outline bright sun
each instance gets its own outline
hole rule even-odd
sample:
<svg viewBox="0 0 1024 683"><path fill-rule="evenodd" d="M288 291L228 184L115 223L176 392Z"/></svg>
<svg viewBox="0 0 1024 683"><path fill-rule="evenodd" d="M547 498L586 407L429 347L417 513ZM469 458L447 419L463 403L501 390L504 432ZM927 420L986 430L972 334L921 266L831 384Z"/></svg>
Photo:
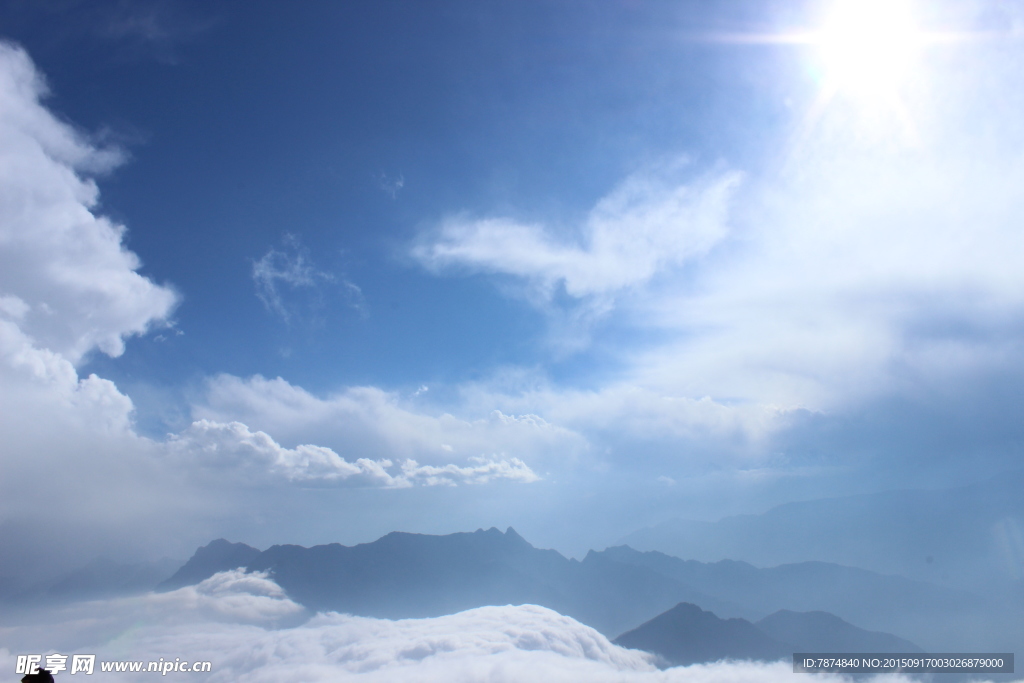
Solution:
<svg viewBox="0 0 1024 683"><path fill-rule="evenodd" d="M862 98L874 99L895 97L899 87L909 76L923 36L915 23L909 2L898 0L839 0L816 37L825 63L826 75L830 89Z"/></svg>

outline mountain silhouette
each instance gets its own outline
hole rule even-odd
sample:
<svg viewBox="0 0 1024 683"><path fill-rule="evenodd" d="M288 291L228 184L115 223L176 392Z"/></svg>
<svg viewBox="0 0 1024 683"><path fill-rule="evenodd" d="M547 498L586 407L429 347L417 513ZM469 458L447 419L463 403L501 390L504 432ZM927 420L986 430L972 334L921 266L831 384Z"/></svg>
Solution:
<svg viewBox="0 0 1024 683"><path fill-rule="evenodd" d="M511 528L504 532L494 529L438 536L393 532L373 542L348 547L338 544L316 546L278 545L264 551L219 539L202 548L161 587L166 590L197 583L219 571L237 568L268 572L292 599L311 609L391 619L441 616L484 605L539 604L574 618L611 637L635 628L680 602L696 604L719 615L754 620L781 609L812 611L831 605L877 612L873 630L903 633L887 625L897 619L887 604L893 584L942 605L953 599L945 589L823 563L808 563L808 567L761 569L739 562L705 564L619 547L589 554L581 561L566 558L556 551L536 549ZM920 604L905 603L915 609L928 609ZM835 612L841 617L857 623L844 612ZM843 577L859 577L855 584Z"/></svg>
<svg viewBox="0 0 1024 683"><path fill-rule="evenodd" d="M741 610L722 610L694 601L722 616L741 617L753 621L779 610L799 612L830 612L862 628L901 634L936 649L962 647L969 637L973 647L983 649L990 645L992 634L1001 635L992 616L994 608L976 595L898 576L884 575L861 569L822 562L803 562L761 569L745 562L730 560L708 563L680 559L656 551L640 552L624 545L601 551L609 560L646 567L729 604L742 606Z"/></svg>
<svg viewBox="0 0 1024 683"><path fill-rule="evenodd" d="M198 549L191 558L172 575L158 585L157 591L168 591L188 585L194 585L219 572L247 566L261 554L259 550L242 543L232 543L224 539L217 539Z"/></svg>
<svg viewBox="0 0 1024 683"><path fill-rule="evenodd" d="M667 665L684 665L730 659L774 661L791 657L794 652L924 652L918 645L887 633L871 632L856 627L827 612L797 612L781 610L753 624L742 618L723 619L693 604L681 603L671 609L615 639L616 644L657 654Z"/></svg>
<svg viewBox="0 0 1024 683"><path fill-rule="evenodd" d="M295 545L278 545L261 552L247 545L219 540L201 548L181 569L161 585L162 591L197 583L219 571L243 567L251 571L267 571L291 598L311 609L393 619L441 616L484 605L541 604L573 617L610 636L637 625L681 600L698 601L716 609L734 610L738 608L646 568L609 561L597 554L588 555L582 562L562 556L557 551L536 549L511 528L504 532L494 529L438 536L393 532L371 543L348 546L332 544L307 548Z"/></svg>
<svg viewBox="0 0 1024 683"><path fill-rule="evenodd" d="M759 630L778 641L794 644L800 652L838 652L923 653L923 649L911 642L887 633L867 631L852 625L832 614L820 611L806 612L795 612L788 610L780 610L754 623Z"/></svg>
<svg viewBox="0 0 1024 683"><path fill-rule="evenodd" d="M611 635L636 625L680 599L697 600L718 606L731 607L678 581L649 570L589 557L582 562L568 559L555 551L536 549L510 528L504 533L495 529L438 536L393 532L371 543L349 547L335 544L306 548L291 545L273 546L246 565L251 570L267 570L292 598L310 608L386 618L434 617L484 605L533 603L547 606Z"/></svg>
<svg viewBox="0 0 1024 683"><path fill-rule="evenodd" d="M781 642L769 636L748 621L739 618L721 619L711 612L689 603L681 603L636 628L619 636L613 642L624 647L643 650L657 654L669 665L685 665L715 661L723 659L762 660L772 661L790 657L796 649L793 645Z"/></svg>
<svg viewBox="0 0 1024 683"><path fill-rule="evenodd" d="M1020 579L1020 564L1007 560L1007 543L1012 546L1024 525L1024 470L1014 470L975 484L940 490L903 490L785 503L760 514L730 516L714 522L676 519L630 533L618 542L639 550L654 550L707 562L730 558L766 567L818 560L980 592L984 586L1002 592L1006 582Z"/></svg>

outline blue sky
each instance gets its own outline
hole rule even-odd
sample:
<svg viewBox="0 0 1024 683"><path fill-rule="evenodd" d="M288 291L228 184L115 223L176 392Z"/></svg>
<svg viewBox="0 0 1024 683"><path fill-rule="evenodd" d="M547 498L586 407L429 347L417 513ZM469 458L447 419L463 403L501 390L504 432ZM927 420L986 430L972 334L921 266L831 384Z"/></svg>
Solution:
<svg viewBox="0 0 1024 683"><path fill-rule="evenodd" d="M833 3L693 2L190 3L10 3L0 9L4 102L3 318L4 544L37 557L87 553L181 554L217 535L254 544L368 541L392 529L438 533L513 525L531 542L578 554L675 515L708 520L796 499L973 481L1019 466L1024 269L1020 269L1022 153L1020 12L998 2L910 4L904 25L896 8L870 14L857 34L858 16L835 19ZM53 509L33 513L29 483L52 491Z"/></svg>

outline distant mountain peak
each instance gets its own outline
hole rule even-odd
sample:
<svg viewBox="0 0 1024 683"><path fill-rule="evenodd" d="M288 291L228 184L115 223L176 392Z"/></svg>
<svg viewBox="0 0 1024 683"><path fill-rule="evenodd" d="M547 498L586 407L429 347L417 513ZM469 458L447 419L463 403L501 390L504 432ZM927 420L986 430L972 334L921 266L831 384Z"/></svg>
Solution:
<svg viewBox="0 0 1024 683"><path fill-rule="evenodd" d="M684 602L680 603L638 627L619 636L614 642L622 646L655 653L672 665L686 665L724 659L775 660L786 657L794 651L793 646L775 640L744 619L722 619L696 605Z"/></svg>
<svg viewBox="0 0 1024 683"><path fill-rule="evenodd" d="M807 633L824 636L835 647L788 651L887 651L895 638L880 631L894 631L920 638L913 624L941 613L965 614L958 594L908 580L829 564L811 563L762 569L735 560L710 563L684 560L657 552L640 552L625 546L589 552L583 561L569 560L555 550L535 548L513 529L490 528L444 535L392 532L374 541L350 546L335 543L313 546L275 545L262 552L244 544L218 539L202 547L160 589L169 590L198 583L220 571L238 568L269 572L291 599L311 609L390 619L438 616L485 605L539 604L570 616L609 636L620 634L624 645L649 649L639 642L631 645L623 632L640 624L684 632L696 644L687 661L712 661L717 657L767 659L780 654L779 643L812 642ZM755 625L733 617L759 618L783 608L807 610L804 614L784 611ZM847 644L880 639L877 647L848 650ZM867 632L839 619L836 614L877 631ZM916 647L904 641L897 651L912 652ZM738 650L722 646L733 640L745 646Z"/></svg>
<svg viewBox="0 0 1024 683"><path fill-rule="evenodd" d="M156 588L160 591L167 591L198 583L217 572L246 567L260 555L262 551L242 543L235 543L219 538L196 550L193 556L173 575Z"/></svg>
<svg viewBox="0 0 1024 683"><path fill-rule="evenodd" d="M506 541L510 543L514 543L516 545L534 547L528 541L515 531L513 527L509 526L506 530L504 534Z"/></svg>

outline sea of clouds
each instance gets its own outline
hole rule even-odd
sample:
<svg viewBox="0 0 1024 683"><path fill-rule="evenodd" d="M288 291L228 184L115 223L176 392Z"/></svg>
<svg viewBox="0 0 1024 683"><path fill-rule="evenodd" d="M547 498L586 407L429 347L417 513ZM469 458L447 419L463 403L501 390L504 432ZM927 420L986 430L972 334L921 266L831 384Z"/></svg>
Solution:
<svg viewBox="0 0 1024 683"><path fill-rule="evenodd" d="M235 570L218 574L198 584L173 591L72 604L30 614L17 625L0 627L0 671L14 672L18 654L97 654L96 676L100 676L99 661L145 661L210 661L213 667L209 674L172 672L167 678L209 682L294 683L347 680L370 681L551 681L732 683L790 681L794 675L790 663L723 662L659 670L650 654L616 646L597 631L555 611L535 605L486 606L438 618L386 620L331 613L312 614L294 602L265 574ZM156 673L105 674L119 681L151 681ZM813 675L821 683L844 680L840 676ZM880 676L877 683L905 681L904 677Z"/></svg>

